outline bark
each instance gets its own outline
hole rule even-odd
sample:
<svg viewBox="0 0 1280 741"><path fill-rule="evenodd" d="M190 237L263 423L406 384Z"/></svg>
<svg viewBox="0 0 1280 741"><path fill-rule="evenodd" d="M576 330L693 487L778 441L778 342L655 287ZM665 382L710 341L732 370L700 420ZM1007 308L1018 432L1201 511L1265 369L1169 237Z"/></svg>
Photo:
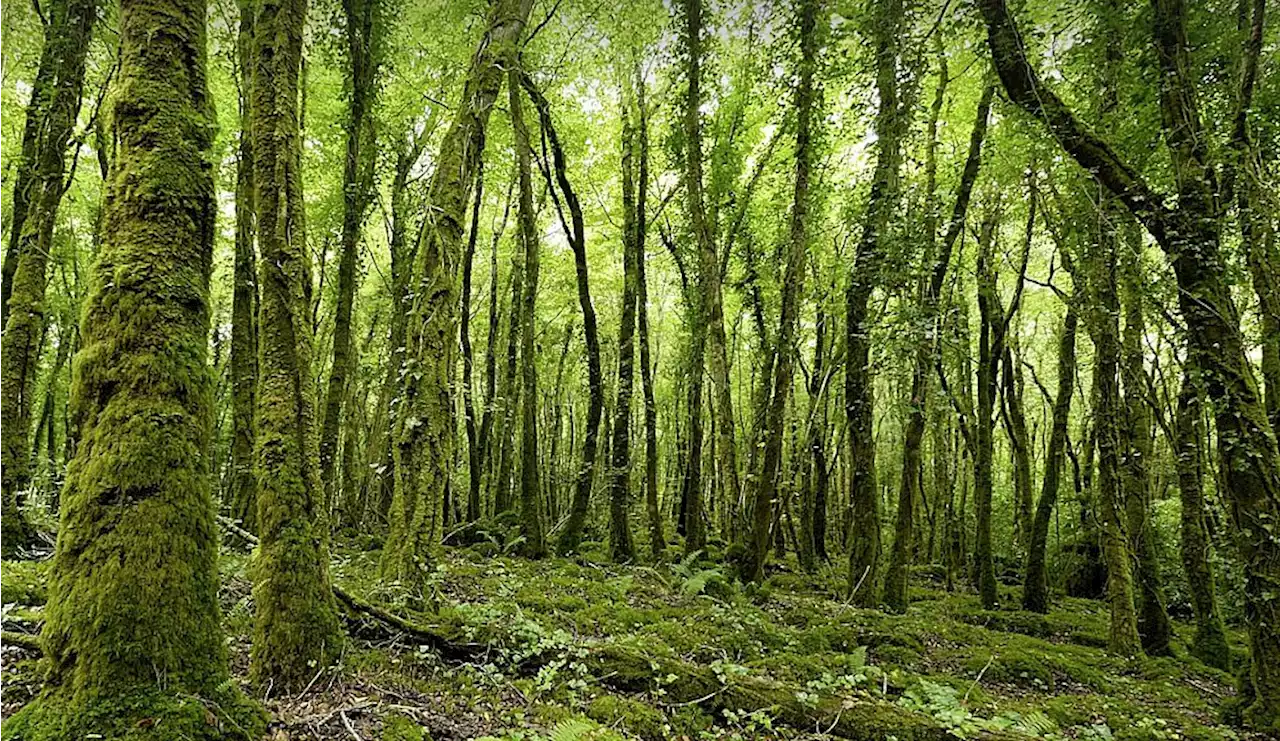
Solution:
<svg viewBox="0 0 1280 741"><path fill-rule="evenodd" d="M471 301L473 264L479 229L479 219L483 195L483 164L478 168L468 241L462 264L462 276L460 318L460 347L463 361L462 380L462 401L468 449L468 491L466 517L468 522L477 522L481 516L481 490L483 463L474 399L474 359L470 335Z"/></svg>
<svg viewBox="0 0 1280 741"><path fill-rule="evenodd" d="M106 197L104 241L83 316L83 347L76 362L71 401L80 441L63 494L61 525L51 569L42 644L47 659L44 692L5 724L5 736L30 740L137 736L139 727L157 724L174 737L256 739L263 735L265 718L230 679L218 604L217 539L211 469L213 379L208 366L209 294L216 210L211 154L214 114L206 86L205 5L201 1L126 0L120 8L120 78L114 102L117 148ZM192 709L191 696L208 701Z"/></svg>
<svg viewBox="0 0 1280 741"><path fill-rule="evenodd" d="M1027 568L1022 601L1023 609L1034 612L1048 613L1049 599L1046 566L1047 539L1053 511L1057 502L1067 438L1071 403L1075 385L1076 363L1076 338L1078 318L1074 305L1068 302L1058 345L1057 364L1057 390L1052 404L1051 429L1046 451L1045 467L1041 490L1028 540Z"/></svg>
<svg viewBox="0 0 1280 741"><path fill-rule="evenodd" d="M816 95L814 83L818 51L816 32L819 0L804 0L798 9L800 56L798 84L795 95L796 120L795 179L781 300L781 313L776 340L772 345L773 357L764 425L762 462L759 479L750 482L754 491L751 537L743 559L741 574L745 579L758 583L763 580L771 512L775 510L782 459L783 436L788 396L792 385L798 318L807 270L808 247L807 230L810 207L810 171L814 156L814 131L813 114Z"/></svg>
<svg viewBox="0 0 1280 741"><path fill-rule="evenodd" d="M924 336L919 339L913 364L910 406L904 433L904 453L894 545L884 587L884 602L895 611L905 611L907 604L907 580L914 534L914 503L923 497L921 450L925 428L930 369L941 361L939 338L938 302L950 262L951 254L962 230L973 188L981 163L982 146L985 139L993 92L991 86L986 86L980 99L952 215L936 257L933 246L936 236L936 207L933 196L936 174L935 156L936 132L931 135L926 167L928 198L926 229L929 244L926 255L929 272L920 289L921 320L926 326ZM936 129L936 116L941 107L947 81L945 59L941 68L941 77L930 120L930 131Z"/></svg>
<svg viewBox="0 0 1280 741"><path fill-rule="evenodd" d="M1200 394L1194 380L1194 370L1188 366L1184 371L1177 403L1173 441L1182 514L1180 524L1181 558L1189 589L1196 623L1196 634L1191 647L1192 653L1211 666L1230 671L1231 660L1230 649L1218 605L1214 573L1211 564L1211 543L1206 523L1208 505L1204 497L1202 482L1203 460L1200 451L1203 424Z"/></svg>
<svg viewBox="0 0 1280 741"><path fill-rule="evenodd" d="M1004 310L999 296L994 261L994 232L998 224L998 211L992 210L984 219L980 235L977 272L980 324L975 435L976 448L974 452L974 501L976 516L974 563L975 578L982 606L993 610L997 604L997 589L991 539L994 410L1000 361L1004 348Z"/></svg>
<svg viewBox="0 0 1280 741"><path fill-rule="evenodd" d="M637 220L635 262L637 297L637 321L644 406L645 454L644 488L649 529L651 554L655 562L659 560L666 545L658 492L657 406L655 397L648 314L648 295L645 262L645 241L648 227L646 201L648 182L648 124L644 80L638 62L634 69L638 124L635 139L638 151L638 177L635 208Z"/></svg>
<svg viewBox="0 0 1280 741"><path fill-rule="evenodd" d="M1001 393L1002 414L1009 440L1013 461L1015 516L1015 539L1027 547L1032 526L1033 509L1031 441L1027 426L1023 401L1022 378L1020 366L1021 356L1015 349L1015 339L1012 334L1008 339L1004 352Z"/></svg>
<svg viewBox="0 0 1280 741"><path fill-rule="evenodd" d="M377 83L377 59L374 53L380 43L376 0L343 0L342 7L346 35L348 104L343 172L343 215L333 340L333 352L325 400L319 447L322 484L324 488L326 513L332 511L337 499L336 463L343 408L351 393L349 377L355 368L352 332L352 313L359 273L359 254L362 225L372 196L374 147L370 115Z"/></svg>
<svg viewBox="0 0 1280 741"><path fill-rule="evenodd" d="M1120 246L1119 270L1121 291L1124 296L1124 326L1122 331L1120 373L1124 392L1122 438L1124 446L1123 473L1125 512L1131 550L1135 560L1135 572L1139 610L1139 631L1144 650L1151 655L1170 655L1172 630L1159 570L1156 536L1150 517L1151 485L1147 462L1152 459L1151 416L1147 402L1147 380L1144 363L1146 327L1143 315L1143 290L1141 270L1141 238L1134 224Z"/></svg>
<svg viewBox="0 0 1280 741"><path fill-rule="evenodd" d="M702 129L700 120L702 61L703 0L681 0L684 19L683 40L688 57L686 71L686 92L681 115L684 138L683 174L688 223L698 253L697 295L689 297L689 315L691 334L689 354L689 393L687 410L690 422L686 468L682 489L687 553L693 553L705 547L706 537L702 477L702 453L703 441L702 400L707 349L711 325L719 318L723 338L722 306L718 315L712 316L712 311L720 305L719 264L703 198ZM732 437L732 415L726 434Z"/></svg>
<svg viewBox="0 0 1280 741"><path fill-rule="evenodd" d="M258 523L261 542L255 562L255 626L250 672L258 685L298 689L339 655L343 640L329 584L327 526L319 469L314 384L312 372L311 263L305 240L298 99L306 0L265 0L258 5L254 24L256 55L251 108L262 291L259 318L259 375L257 417Z"/></svg>
<svg viewBox="0 0 1280 741"><path fill-rule="evenodd" d="M49 5L44 44L25 125L20 175L15 185L13 227L4 265L12 273L7 277L3 341L0 345L0 491L5 556L29 542L33 533L20 507L31 477L30 445L32 416L41 339L45 329L45 307L46 273L60 201L64 191L65 152L80 110L87 52L98 10L95 0L59 0Z"/></svg>
<svg viewBox="0 0 1280 741"><path fill-rule="evenodd" d="M634 377L634 340L637 293L636 256L638 234L645 217L636 207L637 195L633 166L634 134L631 109L633 94L629 76L624 84L622 124L621 171L622 184L624 285L622 296L618 345L618 375L615 401L609 489L610 513L610 549L612 559L619 562L631 561L636 556L629 520L631 499L630 480L631 407Z"/></svg>
<svg viewBox="0 0 1280 741"><path fill-rule="evenodd" d="M493 0L488 25L471 63L455 118L435 158L436 165L428 185L421 246L416 253L408 285L413 296L406 333L402 415L396 424L394 447L396 473L388 542L394 546L384 550L382 564L383 576L414 582L420 581L443 534L443 503L452 478L455 428L452 386L457 336L457 276L470 191L483 154L487 122L503 83L504 73L514 66L516 50L530 11L531 0Z"/></svg>
<svg viewBox="0 0 1280 741"><path fill-rule="evenodd" d="M884 234L897 201L900 160L905 117L899 109L897 54L904 9L900 0L887 0L878 4L875 25L876 86L880 100L876 121L877 159L861 237L846 291L846 348L845 402L850 452L852 525L848 587L854 602L862 606L874 606L881 548L879 492L876 483L875 444L873 425L873 380L870 365L870 335L872 322L868 305L871 293L879 282L884 256Z"/></svg>
<svg viewBox="0 0 1280 741"><path fill-rule="evenodd" d="M554 169L554 186L550 169L544 170L561 222L574 254L578 300L582 314L588 365L589 403L587 425L583 438L582 462L576 478L573 501L568 521L557 545L562 554L577 550L588 511L596 464L600 421L603 414L604 394L597 320L591 298L586 248L584 218L579 199L568 178L565 155L551 118L548 102L526 75L522 80L538 111L545 139L550 145ZM564 199L563 207L554 187L559 187ZM565 218L564 207L569 210L569 219Z"/></svg>
<svg viewBox="0 0 1280 741"><path fill-rule="evenodd" d="M521 293L520 371L522 392L521 415L521 476L520 480L521 532L525 540L521 550L528 558L543 558L547 552L539 505L540 477L538 451L537 409L538 403L535 337L536 302L540 265L540 246L533 208L533 195L529 133L524 120L519 80L520 71L512 67L508 79L509 109L514 135L519 195L517 213L518 232L524 255L524 286Z"/></svg>
<svg viewBox="0 0 1280 741"><path fill-rule="evenodd" d="M258 290L256 265L252 129L250 106L254 45L253 22L253 1L240 0L237 42L237 58L240 92L240 128L236 163L235 250L233 283L230 367L232 391L231 514L248 532L256 532L256 479L254 474L255 420L257 385L257 330Z"/></svg>

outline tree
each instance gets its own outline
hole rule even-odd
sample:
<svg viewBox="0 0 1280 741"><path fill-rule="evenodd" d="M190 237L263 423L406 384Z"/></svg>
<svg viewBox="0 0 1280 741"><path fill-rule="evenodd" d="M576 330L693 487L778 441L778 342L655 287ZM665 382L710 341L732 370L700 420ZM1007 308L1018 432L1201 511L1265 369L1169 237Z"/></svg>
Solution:
<svg viewBox="0 0 1280 741"><path fill-rule="evenodd" d="M3 550L7 556L30 542L33 533L19 504L30 481L30 447L32 414L38 361L45 328L44 311L47 270L59 205L64 192L65 152L80 110L86 57L98 11L94 0L57 0L49 5L45 39L26 117L19 179L15 186L10 242L6 252L3 306L4 340L0 349L0 377L3 387L0 399L0 498L3 511Z"/></svg>
<svg viewBox="0 0 1280 741"><path fill-rule="evenodd" d="M441 506L452 468L454 431L451 386L458 305L455 282L471 188L482 157L487 123L503 81L505 68L514 62L514 51L528 18L531 0L497 0L491 5L488 26L470 66L455 119L441 143L427 191L422 243L416 253L407 284L413 297L406 330L405 385L393 445L395 473L388 543L382 557L383 576L412 582L420 579L442 534Z"/></svg>
<svg viewBox="0 0 1280 741"><path fill-rule="evenodd" d="M512 68L508 74L509 106L515 141L516 165L519 179L517 217L519 242L523 245L524 264L520 311L520 372L522 393L521 410L521 471L520 484L521 532L525 540L521 550L530 558L541 558L547 554L539 507L540 479L538 449L537 409L538 404L535 337L536 301L538 287L540 251L533 204L529 133L523 118L518 69Z"/></svg>
<svg viewBox="0 0 1280 741"><path fill-rule="evenodd" d="M329 581L328 526L320 477L312 373L311 266L306 244L299 158L301 142L297 93L301 69L302 38L306 16L306 0L260 0L254 24L256 55L251 108L261 283L256 445L257 473L257 515L260 543L254 566L255 627L251 671L258 684L300 688L339 655L343 641Z"/></svg>
<svg viewBox="0 0 1280 741"><path fill-rule="evenodd" d="M807 229L810 210L810 185L814 148L815 125L813 119L817 93L814 80L818 59L817 25L821 6L818 0L805 0L798 9L797 21L800 52L798 83L795 94L796 125L795 180L788 236L779 327L773 347L774 359L768 365L772 370L764 428L763 454L759 478L749 487L754 489L751 535L741 569L743 578L757 583L762 580L782 458L782 438L788 396L793 385L795 344L800 306L807 270L806 262L809 249Z"/></svg>
<svg viewBox="0 0 1280 741"><path fill-rule="evenodd" d="M80 442L63 491L61 525L50 578L42 646L50 661L42 695L5 723L6 737L31 741L88 737L127 738L154 724L177 739L260 739L265 718L230 680L218 606L217 535L211 485L212 377L208 368L209 293L216 209L210 154L213 112L206 83L205 4L199 0L151 2L124 1L120 10L120 74L113 113L117 144L106 197L104 240L86 306L72 395Z"/></svg>
<svg viewBox="0 0 1280 741"><path fill-rule="evenodd" d="M1186 37L1186 5L1180 0L1153 0L1153 39L1161 74L1160 97L1164 137L1173 161L1178 199L1173 207L1102 139L1084 127L1064 102L1043 84L1026 59L1025 46L1003 0L982 0L980 6L988 32L988 42L1001 79L1012 101L1046 125L1069 155L1090 172L1139 220L1172 261L1179 289L1178 299L1190 342L1189 358L1203 373L1218 429L1221 465L1234 519L1238 524L1237 539L1246 568L1246 595L1252 666L1249 678L1254 699L1245 716L1256 728L1273 729L1280 725L1280 604L1268 586L1280 578L1280 544L1269 532L1269 526L1280 519L1280 472L1276 442L1245 351L1235 304L1224 279L1215 173L1205 143Z"/></svg>
<svg viewBox="0 0 1280 741"><path fill-rule="evenodd" d="M239 22L236 54L239 91L239 127L236 158L235 207L235 254L233 280L232 331L230 357L232 396L233 437L231 451L231 514L250 532L256 532L256 480L254 474L255 422L257 383L257 335L258 287L256 265L252 130L251 111L251 90L255 47L253 31L254 7L252 0L238 0Z"/></svg>
<svg viewBox="0 0 1280 741"><path fill-rule="evenodd" d="M890 215L898 197L902 139L906 122L899 105L897 46L903 23L903 6L899 0L877 2L873 30L879 105L876 120L876 163L860 240L846 289L846 344L845 405L852 472L851 490L852 522L848 589L857 605L874 606L877 598L876 588L881 547L880 528L880 503L876 485L875 442L873 431L873 387L870 363L870 332L869 299L879 281L886 248L884 243Z"/></svg>

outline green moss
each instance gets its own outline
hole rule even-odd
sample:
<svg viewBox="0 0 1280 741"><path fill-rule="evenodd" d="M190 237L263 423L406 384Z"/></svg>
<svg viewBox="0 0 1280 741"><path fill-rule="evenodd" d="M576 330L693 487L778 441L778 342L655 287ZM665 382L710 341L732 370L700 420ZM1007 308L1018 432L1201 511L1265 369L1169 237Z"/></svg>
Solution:
<svg viewBox="0 0 1280 741"><path fill-rule="evenodd" d="M233 685L226 683L202 696L146 689L131 693L118 693L108 702L66 702L59 694L47 692L5 722L3 732L4 741L63 741L67 739L100 738L109 741L155 741L161 739L181 739L185 741L256 741L261 738L266 718L262 710L249 700Z"/></svg>
<svg viewBox="0 0 1280 741"><path fill-rule="evenodd" d="M646 741L663 739L667 737L668 720L662 712L642 702L611 694L605 694L592 699L586 714L594 720L612 727L617 727Z"/></svg>
<svg viewBox="0 0 1280 741"><path fill-rule="evenodd" d="M48 562L7 560L0 564L0 600L5 604L18 604L32 606L44 605L47 600L47 590Z"/></svg>
<svg viewBox="0 0 1280 741"><path fill-rule="evenodd" d="M380 737L381 741L427 741L421 726L405 716L398 714L393 714L386 717L383 722L382 732Z"/></svg>

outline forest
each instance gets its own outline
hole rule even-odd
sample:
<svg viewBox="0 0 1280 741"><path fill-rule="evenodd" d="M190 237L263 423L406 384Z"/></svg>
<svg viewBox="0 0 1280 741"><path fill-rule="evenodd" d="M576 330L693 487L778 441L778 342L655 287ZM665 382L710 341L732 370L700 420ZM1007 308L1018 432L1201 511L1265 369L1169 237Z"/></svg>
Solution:
<svg viewBox="0 0 1280 741"><path fill-rule="evenodd" d="M1259 741L1280 735L1280 26L1261 0L15 0L0 6L0 233L3 237L0 355L0 737L7 741L461 741L848 739L856 741Z"/></svg>

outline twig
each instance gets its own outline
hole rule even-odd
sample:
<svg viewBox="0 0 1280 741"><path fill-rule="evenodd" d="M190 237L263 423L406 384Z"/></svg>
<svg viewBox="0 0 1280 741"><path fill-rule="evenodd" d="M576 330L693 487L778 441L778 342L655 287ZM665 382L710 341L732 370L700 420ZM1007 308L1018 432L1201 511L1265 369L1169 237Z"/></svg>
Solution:
<svg viewBox="0 0 1280 741"><path fill-rule="evenodd" d="M962 704L966 703L972 690L979 684L986 671L992 664L997 654L992 653L987 662L975 678L975 679L966 692L962 699Z"/></svg>
<svg viewBox="0 0 1280 741"><path fill-rule="evenodd" d="M358 734L345 712L345 710L339 712L339 714L346 729L355 740L356 741L363 741L362 737Z"/></svg>

